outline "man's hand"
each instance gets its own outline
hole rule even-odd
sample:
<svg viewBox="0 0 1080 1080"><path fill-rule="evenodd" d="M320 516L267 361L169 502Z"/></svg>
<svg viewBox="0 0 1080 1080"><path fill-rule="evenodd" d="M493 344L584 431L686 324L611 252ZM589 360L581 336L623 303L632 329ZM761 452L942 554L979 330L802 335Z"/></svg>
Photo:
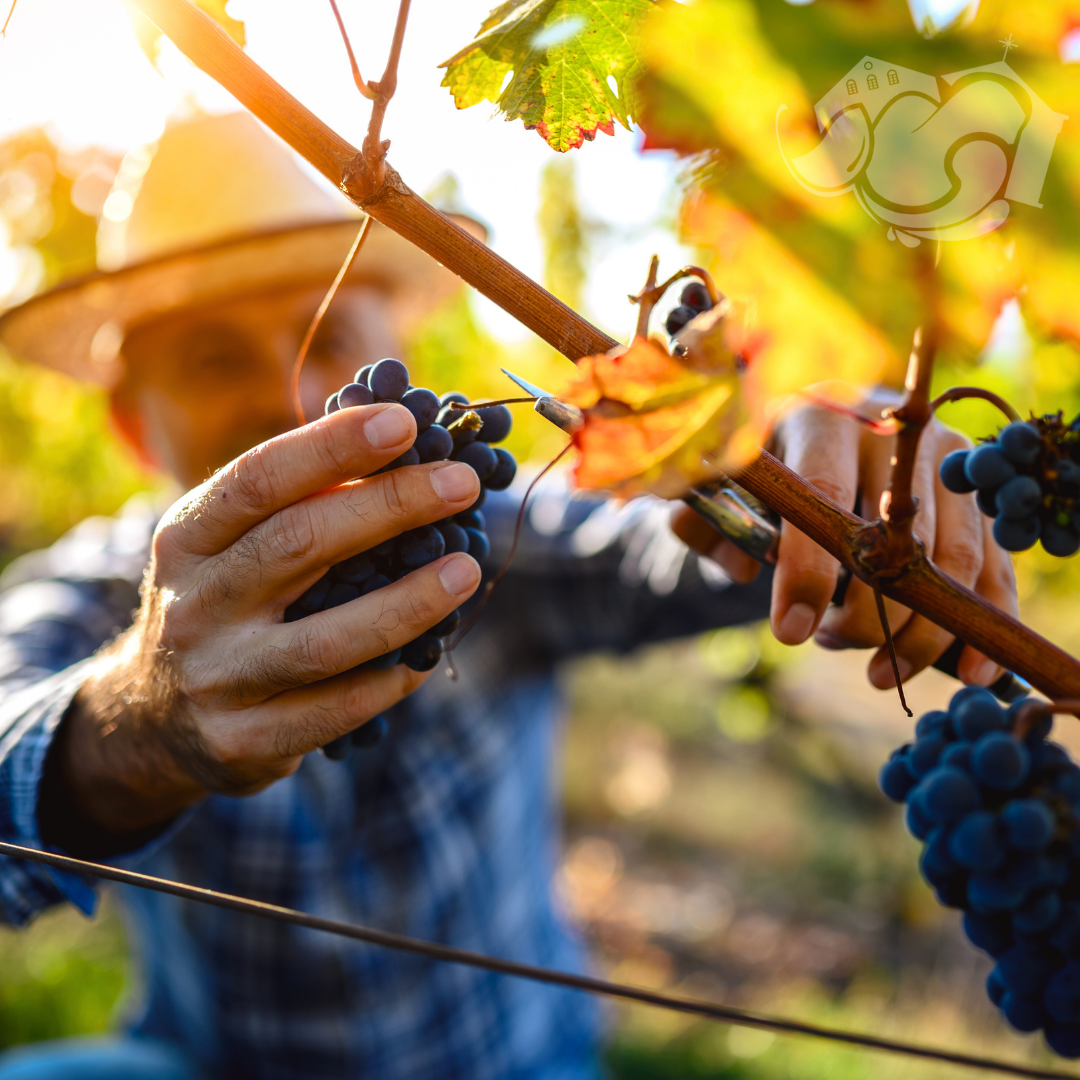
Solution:
<svg viewBox="0 0 1080 1080"><path fill-rule="evenodd" d="M814 634L817 644L829 649L876 648L867 672L877 688L891 688L895 683L871 589L859 580L851 580L842 606L829 606L840 574L839 562L785 520L783 524L772 595L771 625L778 640L788 645L800 644ZM1015 584L1010 558L992 539L990 521L977 510L973 496L959 496L946 491L938 478L938 464L948 452L971 445L966 438L934 421L925 429L920 442L913 494L920 500L913 531L925 544L929 555L941 569L1011 615L1017 612ZM777 432L773 453L843 508L860 507L864 517L874 517L890 478L895 439L874 434L852 419L819 407L807 406L787 417ZM952 635L893 601L885 601L903 681L933 663L949 647ZM689 546L719 562L736 581L751 581L760 565L716 534L697 514L687 509L676 512L672 528ZM958 673L963 681L988 686L1001 674L999 666L969 646L962 653Z"/></svg>
<svg viewBox="0 0 1080 1080"><path fill-rule="evenodd" d="M465 510L479 495L478 477L468 465L442 461L368 476L407 449L417 434L410 412L394 403L342 410L263 444L238 458L174 505L156 531L140 610L131 628L101 655L66 719L59 746L61 778L78 812L99 829L119 835L160 824L208 793L250 794L295 771L306 753L359 726L415 689L426 677L399 665L384 672L356 672L356 665L401 646L441 620L473 593L480 580L479 566L464 553L445 557L382 589L336 608L287 624L282 612L332 565L406 531Z"/></svg>

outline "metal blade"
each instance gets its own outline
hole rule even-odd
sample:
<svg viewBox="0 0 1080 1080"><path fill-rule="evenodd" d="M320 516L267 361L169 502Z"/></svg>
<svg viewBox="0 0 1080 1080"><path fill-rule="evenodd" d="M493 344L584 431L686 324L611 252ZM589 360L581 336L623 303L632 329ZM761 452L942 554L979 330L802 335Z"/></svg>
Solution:
<svg viewBox="0 0 1080 1080"><path fill-rule="evenodd" d="M554 398L551 393L545 391L503 368L501 371L522 389L527 393L540 399L547 398Z"/></svg>

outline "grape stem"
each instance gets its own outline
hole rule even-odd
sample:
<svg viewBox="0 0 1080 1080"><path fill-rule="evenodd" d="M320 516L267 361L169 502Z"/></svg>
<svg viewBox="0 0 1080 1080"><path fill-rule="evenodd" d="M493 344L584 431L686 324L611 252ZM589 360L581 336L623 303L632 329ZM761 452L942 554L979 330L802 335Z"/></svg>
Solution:
<svg viewBox="0 0 1080 1080"><path fill-rule="evenodd" d="M6 37L7 30L16 7L18 0L12 0L12 2L7 16L0 31L0 37Z"/></svg>
<svg viewBox="0 0 1080 1080"><path fill-rule="evenodd" d="M975 387L960 386L949 389L930 402L930 410L935 413L939 407L950 402L967 399L979 399L987 401L996 407L1012 422L1021 420L1020 414L1002 397L991 391Z"/></svg>
<svg viewBox="0 0 1080 1080"><path fill-rule="evenodd" d="M1026 700L1016 708L1016 721L1013 733L1022 740L1040 720L1056 715L1069 715L1075 717L1080 716L1080 700L1061 700L1046 702L1031 700Z"/></svg>
<svg viewBox="0 0 1080 1080"><path fill-rule="evenodd" d="M187 0L132 0L190 60L230 91L239 101L372 216L432 256L572 361L612 350L616 342L414 193L384 158L376 174L366 171L359 151L310 112L247 55L211 17ZM849 512L764 450L734 476L740 485L825 549L860 580L879 587L883 595L919 613L1033 684L1050 698L1080 699L1080 662L935 567L917 539L898 552L887 545L887 522L868 522Z"/></svg>
<svg viewBox="0 0 1080 1080"><path fill-rule="evenodd" d="M913 712L908 706L904 692L899 670L892 633L880 588L874 584L873 591L877 612L883 631L886 645L893 671L897 690L902 707L909 717L913 716Z"/></svg>
<svg viewBox="0 0 1080 1080"><path fill-rule="evenodd" d="M312 342L341 284L351 268L365 241L373 220L369 214L365 219L349 251L334 280L315 313L308 327L294 363L291 378L291 395L298 426L304 426L306 419L300 389L301 373Z"/></svg>
<svg viewBox="0 0 1080 1080"><path fill-rule="evenodd" d="M348 33L338 7L336 0L330 0L330 4L337 22L340 34L344 43L350 63L355 85L361 94L369 100L374 101L377 96L376 91L370 87L363 78L357 63Z"/></svg>
<svg viewBox="0 0 1080 1080"><path fill-rule="evenodd" d="M634 337L647 337L652 312L669 288L677 281L687 277L697 277L702 280L713 307L719 302L719 293L709 273L700 267L688 265L675 272L662 283L657 284L657 276L659 264L659 256L654 254L651 259L646 283L638 294L628 296L628 300L639 307Z"/></svg>

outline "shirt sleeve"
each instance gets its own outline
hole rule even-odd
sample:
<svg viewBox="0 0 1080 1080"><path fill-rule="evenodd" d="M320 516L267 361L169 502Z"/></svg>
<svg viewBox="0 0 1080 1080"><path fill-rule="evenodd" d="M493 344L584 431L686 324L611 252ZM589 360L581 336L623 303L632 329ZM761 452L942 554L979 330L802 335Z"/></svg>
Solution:
<svg viewBox="0 0 1080 1080"><path fill-rule="evenodd" d="M524 518L517 550L509 571L491 595L489 609L476 626L482 637L485 623L504 645L513 640L520 651L513 661L518 670L532 662L548 663L575 654L602 648L624 651L649 643L763 619L768 615L772 574L766 566L751 585L735 585L719 566L691 552L670 530L671 503L647 496L624 503L572 497L564 483L540 484ZM485 569L492 574L505 560L514 537L523 488L515 486L509 492L490 495L484 507L494 550Z"/></svg>

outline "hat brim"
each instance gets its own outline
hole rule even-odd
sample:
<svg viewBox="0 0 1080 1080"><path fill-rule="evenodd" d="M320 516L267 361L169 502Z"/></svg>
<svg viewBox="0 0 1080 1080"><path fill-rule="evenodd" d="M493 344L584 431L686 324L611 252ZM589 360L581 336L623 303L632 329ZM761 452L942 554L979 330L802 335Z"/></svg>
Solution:
<svg viewBox="0 0 1080 1080"><path fill-rule="evenodd" d="M197 307L236 296L304 285L328 287L341 266L364 218L360 217L251 234L188 251L171 254L111 272L97 273L63 284L34 297L0 316L0 343L15 357L65 372L75 378L110 385L116 377L116 346L128 330L185 308ZM387 293L395 324L406 325L453 292L461 280L414 245L375 222L346 279L349 283L366 284ZM450 215L454 222L480 239L486 239L486 230L477 222L464 216Z"/></svg>

